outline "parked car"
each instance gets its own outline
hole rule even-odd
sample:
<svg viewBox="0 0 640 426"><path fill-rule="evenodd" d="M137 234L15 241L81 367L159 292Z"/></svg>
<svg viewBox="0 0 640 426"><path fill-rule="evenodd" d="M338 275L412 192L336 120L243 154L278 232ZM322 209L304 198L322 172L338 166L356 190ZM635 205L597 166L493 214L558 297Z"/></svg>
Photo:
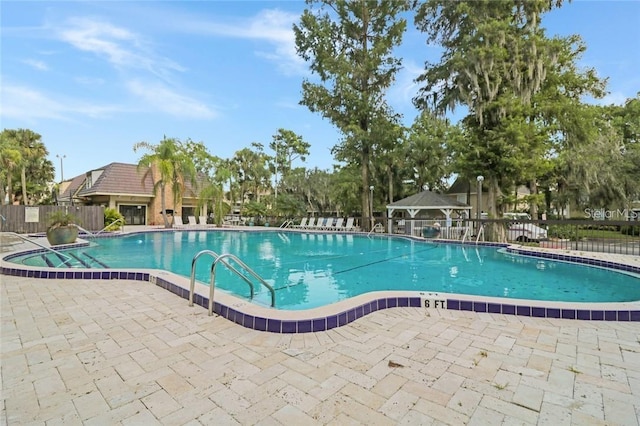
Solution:
<svg viewBox="0 0 640 426"><path fill-rule="evenodd" d="M525 213L506 213L502 216L506 219L512 219L515 221L509 223L507 230L507 239L511 241L526 242L533 241L537 242L541 240L547 239L547 230L539 226L532 223L524 223L520 221L527 221L531 220L530 216Z"/></svg>

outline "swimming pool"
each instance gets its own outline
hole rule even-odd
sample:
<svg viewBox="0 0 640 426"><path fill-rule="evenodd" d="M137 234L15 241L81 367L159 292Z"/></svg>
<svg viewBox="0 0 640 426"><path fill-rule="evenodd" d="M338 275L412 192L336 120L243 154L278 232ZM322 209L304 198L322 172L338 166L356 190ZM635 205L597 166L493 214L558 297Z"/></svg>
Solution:
<svg viewBox="0 0 640 426"><path fill-rule="evenodd" d="M276 308L283 310L303 310L323 306L370 292L385 291L412 291L485 296L502 298L585 303L640 301L640 278L635 274L540 258L515 255L493 247L463 246L396 237L369 237L362 235L327 233L212 231L145 232L118 238L98 239L92 246L75 249L79 253L86 253L112 268L153 269L167 270L188 278L191 271L191 261L196 253L205 249L236 255L276 289ZM249 295L248 285L222 267L217 269L216 288L246 299ZM208 284L212 258L202 258L197 265L197 280ZM270 303L270 292L256 284L254 302L267 307ZM30 266L42 266L44 261L39 253L12 260Z"/></svg>

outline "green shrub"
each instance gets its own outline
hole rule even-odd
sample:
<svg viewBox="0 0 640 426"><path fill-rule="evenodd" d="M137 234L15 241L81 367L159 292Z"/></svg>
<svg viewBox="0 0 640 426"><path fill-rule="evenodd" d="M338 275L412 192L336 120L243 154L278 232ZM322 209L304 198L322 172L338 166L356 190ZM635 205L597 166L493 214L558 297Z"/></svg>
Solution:
<svg viewBox="0 0 640 426"><path fill-rule="evenodd" d="M106 208L104 212L104 222L106 227L105 230L108 231L112 231L119 230L124 224L124 216L115 209L111 208Z"/></svg>
<svg viewBox="0 0 640 426"><path fill-rule="evenodd" d="M575 226L567 225L550 225L548 231L548 237L551 238L566 239L573 240L577 240L578 235L577 234L577 229Z"/></svg>
<svg viewBox="0 0 640 426"><path fill-rule="evenodd" d="M636 225L628 225L622 226L620 227L620 231L623 235L636 236L640 236L640 224Z"/></svg>

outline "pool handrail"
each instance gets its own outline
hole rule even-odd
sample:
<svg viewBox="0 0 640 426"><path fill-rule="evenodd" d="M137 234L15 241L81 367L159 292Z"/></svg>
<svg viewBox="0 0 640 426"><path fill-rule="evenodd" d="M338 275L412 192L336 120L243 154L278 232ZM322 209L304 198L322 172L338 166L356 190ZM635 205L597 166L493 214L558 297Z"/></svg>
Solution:
<svg viewBox="0 0 640 426"><path fill-rule="evenodd" d="M461 239L462 244L464 244L467 238L469 231L470 227L467 226L465 229L465 232L464 232L462 240Z"/></svg>
<svg viewBox="0 0 640 426"><path fill-rule="evenodd" d="M104 228L94 234L94 236L96 236L101 233L103 232L112 225L113 225L119 222L122 222L122 230L124 231L125 222L123 218L118 218L112 222L104 227Z"/></svg>
<svg viewBox="0 0 640 426"><path fill-rule="evenodd" d="M214 261L211 268L210 293L208 310L210 317L213 313L213 298L215 283L215 269L219 261L237 274L249 284L251 288L251 299L253 299L254 292L253 290L253 286L245 275L233 268L225 259L228 258L239 264L243 269L254 277L270 291L271 295L271 307L275 307L275 289L236 256L230 253L219 255Z"/></svg>
<svg viewBox="0 0 640 426"><path fill-rule="evenodd" d="M271 307L275 306L275 290L265 280L256 273L243 262L235 256L231 254L226 254L220 255L211 250L202 250L195 255L192 261L190 279L189 306L193 306L193 298L195 290L195 279L196 263L199 258L204 255L209 255L213 257L214 261L211 268L210 282L209 315L212 315L213 307L213 296L215 285L215 267L219 261L224 264L229 270L233 272L245 281L249 285L251 293L250 298L253 299L255 293L253 284L247 276L226 261L227 257L239 264L240 266L257 279L266 287L271 291Z"/></svg>
<svg viewBox="0 0 640 426"><path fill-rule="evenodd" d="M280 228L288 228L294 224L295 223L291 220L285 220L280 226Z"/></svg>
<svg viewBox="0 0 640 426"><path fill-rule="evenodd" d="M95 237L95 234L88 230L76 224L75 226L81 231L86 234L92 236L90 237Z"/></svg>
<svg viewBox="0 0 640 426"><path fill-rule="evenodd" d="M195 255L192 261L190 280L189 306L193 306L193 298L195 287L195 277L196 265L197 259L203 255L209 255L213 257L214 261L218 259L221 256L215 252L211 250L202 250ZM251 298L253 298L254 292L253 284L239 271L238 271L231 265L227 263L227 267L234 272L243 278L249 285L251 289Z"/></svg>
<svg viewBox="0 0 640 426"><path fill-rule="evenodd" d="M384 233L384 227L381 223L377 222L379 223L375 223L375 224L368 233L367 236L368 237L375 231L379 229Z"/></svg>
<svg viewBox="0 0 640 426"><path fill-rule="evenodd" d="M481 224L476 240L476 245L478 245L480 238L481 236L484 243L485 240L484 232L484 224Z"/></svg>
<svg viewBox="0 0 640 426"><path fill-rule="evenodd" d="M69 262L74 260L71 257L59 251L53 249L30 239L19 234L14 232L4 232L7 234L13 235L29 243L31 243L44 249L54 253L59 257L63 257L67 259L62 261L57 267L64 265L69 264Z"/></svg>

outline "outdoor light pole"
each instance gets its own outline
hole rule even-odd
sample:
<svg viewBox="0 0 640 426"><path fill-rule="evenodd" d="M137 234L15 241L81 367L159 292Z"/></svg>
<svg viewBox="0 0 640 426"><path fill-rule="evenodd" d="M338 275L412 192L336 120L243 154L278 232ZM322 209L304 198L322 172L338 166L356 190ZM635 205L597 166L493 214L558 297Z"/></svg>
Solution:
<svg viewBox="0 0 640 426"><path fill-rule="evenodd" d="M371 220L371 226L370 230L372 230L374 225L373 210L373 195L374 187L372 184L369 188L370 190L370 213L371 217L370 222Z"/></svg>
<svg viewBox="0 0 640 426"><path fill-rule="evenodd" d="M480 229L481 210L482 206L482 183L484 179L483 175L479 175L478 177L477 175L477 200L478 204L477 209L477 214L476 214L478 222L478 233Z"/></svg>
<svg viewBox="0 0 640 426"><path fill-rule="evenodd" d="M63 158L66 158L66 155L60 155L56 154L56 157L60 159L61 182L65 181L64 180L63 167Z"/></svg>

